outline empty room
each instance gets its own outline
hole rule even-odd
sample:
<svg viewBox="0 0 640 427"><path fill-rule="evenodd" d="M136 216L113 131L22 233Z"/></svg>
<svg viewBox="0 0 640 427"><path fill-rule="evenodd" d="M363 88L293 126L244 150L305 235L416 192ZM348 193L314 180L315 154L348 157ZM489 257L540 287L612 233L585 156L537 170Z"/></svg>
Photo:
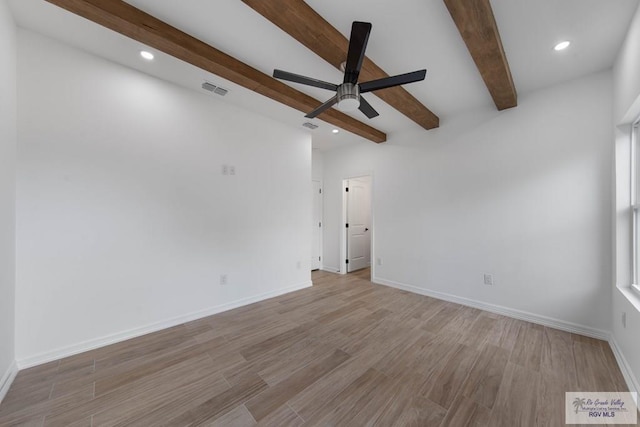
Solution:
<svg viewBox="0 0 640 427"><path fill-rule="evenodd" d="M0 0L0 426L503 426L640 425L637 406L640 389L640 0L407 0L400 2L355 0Z"/></svg>

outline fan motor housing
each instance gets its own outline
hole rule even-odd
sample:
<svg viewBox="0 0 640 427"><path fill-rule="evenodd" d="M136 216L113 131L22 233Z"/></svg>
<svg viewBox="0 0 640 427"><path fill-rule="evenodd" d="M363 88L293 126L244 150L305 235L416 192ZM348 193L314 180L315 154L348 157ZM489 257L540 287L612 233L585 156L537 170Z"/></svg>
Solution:
<svg viewBox="0 0 640 427"><path fill-rule="evenodd" d="M337 93L337 108L343 111L353 111L359 108L360 104L360 93L358 84L344 83L338 86Z"/></svg>

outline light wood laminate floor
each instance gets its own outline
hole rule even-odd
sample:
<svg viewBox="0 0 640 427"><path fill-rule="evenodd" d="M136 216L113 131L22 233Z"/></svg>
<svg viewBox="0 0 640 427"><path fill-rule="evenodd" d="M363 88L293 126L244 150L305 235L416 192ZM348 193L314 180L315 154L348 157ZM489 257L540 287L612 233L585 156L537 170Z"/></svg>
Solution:
<svg viewBox="0 0 640 427"><path fill-rule="evenodd" d="M390 425L439 426L564 426L564 391L594 391L627 390L608 343L474 309L370 283L367 270L345 276L324 272L313 272L313 287L26 370L20 372L0 407L0 426L103 426L130 425L211 426Z"/></svg>

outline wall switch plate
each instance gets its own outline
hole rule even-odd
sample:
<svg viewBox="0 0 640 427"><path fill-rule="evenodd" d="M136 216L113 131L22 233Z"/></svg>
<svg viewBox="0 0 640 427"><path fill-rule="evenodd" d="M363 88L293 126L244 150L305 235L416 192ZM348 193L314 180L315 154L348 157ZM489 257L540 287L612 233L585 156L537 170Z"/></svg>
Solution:
<svg viewBox="0 0 640 427"><path fill-rule="evenodd" d="M301 269L301 261L297 261L296 265L297 269Z"/></svg>
<svg viewBox="0 0 640 427"><path fill-rule="evenodd" d="M484 284L487 285L493 285L493 276L490 274L484 274Z"/></svg>
<svg viewBox="0 0 640 427"><path fill-rule="evenodd" d="M221 276L220 274L220 285L224 285L228 284L228 276L226 274L222 274Z"/></svg>
<svg viewBox="0 0 640 427"><path fill-rule="evenodd" d="M383 258L379 257L377 258L376 259L376 263L378 266L382 266L382 259Z"/></svg>
<svg viewBox="0 0 640 427"><path fill-rule="evenodd" d="M621 320L623 328L627 329L626 328L626 312L622 312Z"/></svg>

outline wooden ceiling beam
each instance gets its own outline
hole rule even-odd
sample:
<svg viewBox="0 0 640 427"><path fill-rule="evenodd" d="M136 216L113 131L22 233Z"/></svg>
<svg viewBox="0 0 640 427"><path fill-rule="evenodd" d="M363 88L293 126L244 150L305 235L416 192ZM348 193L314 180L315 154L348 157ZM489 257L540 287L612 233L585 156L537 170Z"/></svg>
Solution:
<svg viewBox="0 0 640 427"><path fill-rule="evenodd" d="M246 4L319 56L337 68L346 60L349 40L302 0L241 0ZM376 96L424 128L429 129L438 128L440 119L431 111L402 87L398 86L374 92ZM363 82L388 77L386 73L372 61L365 57L361 71L359 80Z"/></svg>
<svg viewBox="0 0 640 427"><path fill-rule="evenodd" d="M148 14L121 0L46 0L49 2L96 23L188 63L305 113L309 112L319 106L321 102L295 89L209 45ZM329 109L318 117L322 120L374 142L379 143L386 141L386 134L335 109Z"/></svg>
<svg viewBox="0 0 640 427"><path fill-rule="evenodd" d="M489 0L443 0L449 11L478 69L499 111L517 106L517 94L508 63L503 47L498 29Z"/></svg>

